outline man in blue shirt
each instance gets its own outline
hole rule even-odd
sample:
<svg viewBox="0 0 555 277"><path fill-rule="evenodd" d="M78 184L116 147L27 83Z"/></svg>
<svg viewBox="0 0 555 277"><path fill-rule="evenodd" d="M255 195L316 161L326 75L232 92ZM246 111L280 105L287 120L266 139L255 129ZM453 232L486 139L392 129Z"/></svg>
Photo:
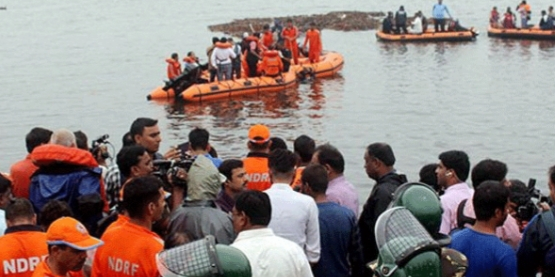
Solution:
<svg viewBox="0 0 555 277"><path fill-rule="evenodd" d="M513 249L498 238L495 233L496 228L502 225L507 216L509 191L503 184L497 181L484 181L476 189L472 200L476 215L476 223L471 227L456 233L452 236L452 242L450 247L463 253L468 258L468 269L466 273L467 277L495 276L504 277L517 277L516 255Z"/></svg>
<svg viewBox="0 0 555 277"><path fill-rule="evenodd" d="M315 277L349 277L370 276L371 274L365 271L362 248L360 241L360 236L355 215L353 211L336 203L327 201L326 192L328 184L328 175L325 167L318 164L313 164L306 167L303 171L301 178L302 186L301 191L315 199L318 209L318 213L320 233L320 239L321 249L319 262L313 268L313 273Z"/></svg>
<svg viewBox="0 0 555 277"><path fill-rule="evenodd" d="M441 27L441 32L445 31L445 12L451 18L452 18L446 5L442 4L442 0L438 0L438 3L433 6L432 15L434 18L434 22L435 32L439 32L439 27Z"/></svg>

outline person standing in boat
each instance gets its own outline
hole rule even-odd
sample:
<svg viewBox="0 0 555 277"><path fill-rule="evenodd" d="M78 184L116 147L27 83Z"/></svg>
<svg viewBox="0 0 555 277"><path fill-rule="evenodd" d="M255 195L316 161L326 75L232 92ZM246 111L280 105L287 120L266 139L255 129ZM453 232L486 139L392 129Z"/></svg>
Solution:
<svg viewBox="0 0 555 277"><path fill-rule="evenodd" d="M168 62L167 72L167 76L169 80L172 80L180 75L181 75L182 71L181 67L177 53L173 53L170 59L166 59L167 64Z"/></svg>
<svg viewBox="0 0 555 277"><path fill-rule="evenodd" d="M423 32L422 20L422 16L421 12L417 12L411 24L411 29L410 33L415 34L422 34Z"/></svg>
<svg viewBox="0 0 555 277"><path fill-rule="evenodd" d="M503 24L503 28L507 29L511 29L516 28L515 21L515 16L512 12L510 7L507 7L507 9L504 15Z"/></svg>
<svg viewBox="0 0 555 277"><path fill-rule="evenodd" d="M232 59L232 78L235 79L240 79L241 77L241 58L242 48L240 44L241 43L234 43L233 39L229 37L229 41L232 46L232 49L236 56L236 57Z"/></svg>
<svg viewBox="0 0 555 277"><path fill-rule="evenodd" d="M305 39L303 44L303 48L305 48L308 42L309 46L308 56L310 63L315 63L319 62L320 54L322 51L322 45L320 33L316 28L315 24L316 23L312 22L310 24L310 28L306 33Z"/></svg>
<svg viewBox="0 0 555 277"><path fill-rule="evenodd" d="M432 14L434 18L434 22L435 32L439 32L441 28L441 32L445 31L445 12L450 17L448 18L452 18L447 7L447 6L442 3L442 0L438 0L438 3L433 6Z"/></svg>
<svg viewBox="0 0 555 277"><path fill-rule="evenodd" d="M298 49L297 40L299 33L297 27L294 26L293 23L292 19L287 19L287 24L286 28L282 31L282 36L284 39L286 49L287 48L291 51L294 63L298 65Z"/></svg>
<svg viewBox="0 0 555 277"><path fill-rule="evenodd" d="M539 25L540 29L544 30L548 30L553 29L553 18L548 16L546 11L544 10L542 10L541 15L541 19L539 23Z"/></svg>
<svg viewBox="0 0 555 277"><path fill-rule="evenodd" d="M208 57L208 61L210 77L210 82L214 82L215 78L217 74L217 68L212 65L211 61L211 57L215 47L216 47L216 43L220 42L218 37L213 37L212 40L212 45L207 48L206 53Z"/></svg>
<svg viewBox="0 0 555 277"><path fill-rule="evenodd" d="M531 9L530 5L525 1L523 0L517 7L516 11L520 14L521 20L521 28L528 28L528 20L530 19Z"/></svg>
<svg viewBox="0 0 555 277"><path fill-rule="evenodd" d="M497 7L494 6L491 12L490 13L490 20L489 18L490 23L490 27L496 28L497 26L498 28L500 18L499 16L499 12L497 11Z"/></svg>
<svg viewBox="0 0 555 277"><path fill-rule="evenodd" d="M227 43L227 38L222 37L218 44L217 42L210 58L210 62L212 66L217 68L217 73L218 81L231 80L232 66L232 59L236 58L236 55L231 48L231 44Z"/></svg>
<svg viewBox="0 0 555 277"><path fill-rule="evenodd" d="M391 34L395 33L395 28L393 22L393 13L390 11L389 10L387 17L383 20L382 25L382 32L387 34Z"/></svg>
<svg viewBox="0 0 555 277"><path fill-rule="evenodd" d="M407 27L407 14L404 9L404 6L400 6L399 10L396 12L395 17L395 22L397 27L397 31L400 35L401 34L401 30L404 34L408 34Z"/></svg>

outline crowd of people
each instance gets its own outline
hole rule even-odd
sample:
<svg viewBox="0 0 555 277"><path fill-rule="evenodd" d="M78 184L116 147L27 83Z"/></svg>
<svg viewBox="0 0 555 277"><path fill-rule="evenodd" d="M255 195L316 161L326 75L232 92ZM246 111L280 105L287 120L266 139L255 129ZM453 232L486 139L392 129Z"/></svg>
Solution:
<svg viewBox="0 0 555 277"><path fill-rule="evenodd" d="M292 152L283 140L272 135L268 127L260 124L251 126L248 132L248 154L242 159L221 159L209 141L209 131L196 127L189 132L188 141L161 154L159 148L162 140L157 120L149 118L137 118L122 139L123 145L112 164L107 162L107 156L97 142L91 150L84 134L63 129L52 131L38 127L32 129L25 138L28 156L12 165L10 173L0 175L0 276L160 276L168 271L163 269L176 263L183 268L196 266L184 257L171 264L160 260L199 240L210 238L218 245L229 245L240 254L232 259L248 261L243 275L225 275L226 268L219 269L223 276L372 276L371 263L380 257L382 250L375 240L380 234L376 225L381 215L390 208L399 188L409 180L395 168L396 159L392 147L386 143L376 142L361 150L366 173L375 183L362 208L357 190L344 174L345 160L340 150L330 144L316 145L314 139L302 134L294 141ZM538 207L533 200L541 194L517 180L507 180L508 165L498 160L484 159L471 168L468 155L459 149L439 153L437 164L425 165L414 180L425 184L436 195L439 214L435 219L420 220L433 238L452 236L444 245L465 256L468 262L466 276L535 276L538 271L550 276L554 273L555 208L543 203ZM548 170L550 197L555 200L555 166ZM181 276L177 272L166 276Z"/></svg>
<svg viewBox="0 0 555 277"><path fill-rule="evenodd" d="M316 28L316 24L312 22L305 34L305 39L300 47L298 43L300 32L291 19L285 20L287 25L283 26L281 21L276 19L272 27L268 24L263 25L262 32L244 33L241 41L236 43L231 37L213 38L212 43L206 50L208 61L206 66L209 71L209 78L206 82L222 81L240 79L243 71L246 77L268 76L277 77L283 72L288 72L291 64L299 64L299 58L300 52L307 57L310 63L315 63L319 62L322 46L320 31ZM181 75L184 71L188 72L197 67L201 67L198 57L191 50L183 60L184 64L182 68L178 53L173 53L170 58L165 60L168 64L167 69L167 76L169 80L173 80Z"/></svg>
<svg viewBox="0 0 555 277"><path fill-rule="evenodd" d="M506 11L501 19L500 13L494 5L490 14L490 26L494 28L501 28L512 29L517 28L517 16L512 12L511 7L507 7ZM524 0L516 7L515 11L518 13L520 20L519 27L523 29L532 28L534 27L534 24L529 24L531 17L532 12L529 4ZM555 14L553 10L553 6L549 6L547 10L542 10L540 16L540 20L537 27L542 30L550 30L555 29L554 21L555 19Z"/></svg>
<svg viewBox="0 0 555 277"><path fill-rule="evenodd" d="M390 11L382 22L382 32L392 34L421 34L427 32L429 23L428 20L421 11L416 12L411 22L409 22L408 14L405 10L404 6L400 6L399 10L394 14ZM434 26L434 32L457 31L463 31L468 30L461 26L458 21L453 19L447 7L442 0L438 0L438 3L434 4L432 11L432 19ZM451 19L448 22L446 15Z"/></svg>

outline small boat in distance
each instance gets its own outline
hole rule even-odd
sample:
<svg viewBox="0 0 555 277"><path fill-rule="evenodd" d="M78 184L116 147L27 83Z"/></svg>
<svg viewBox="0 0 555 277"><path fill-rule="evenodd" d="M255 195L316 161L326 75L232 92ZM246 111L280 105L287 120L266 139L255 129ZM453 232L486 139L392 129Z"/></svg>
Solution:
<svg viewBox="0 0 555 277"><path fill-rule="evenodd" d="M527 28L523 29L519 28L510 28L512 29L490 27L488 29L488 36L497 38L506 39L518 39L541 40L555 40L555 30L543 30L537 27Z"/></svg>
<svg viewBox="0 0 555 277"><path fill-rule="evenodd" d="M433 42L448 41L452 42L471 41L475 39L478 33L473 27L465 31L452 31L436 32L433 30L428 29L427 31L421 34L395 34L385 33L380 30L376 32L376 37L379 41L386 42Z"/></svg>

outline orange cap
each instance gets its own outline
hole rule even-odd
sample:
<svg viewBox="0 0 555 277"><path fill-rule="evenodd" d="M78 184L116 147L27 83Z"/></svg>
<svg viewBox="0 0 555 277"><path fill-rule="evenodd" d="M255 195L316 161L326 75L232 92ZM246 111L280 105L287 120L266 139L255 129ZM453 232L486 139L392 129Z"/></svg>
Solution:
<svg viewBox="0 0 555 277"><path fill-rule="evenodd" d="M253 125L249 130L249 135L248 133L249 140L250 142L255 143L259 143L259 144L267 142L270 138L270 131L268 127L264 125L258 124L257 125Z"/></svg>
<svg viewBox="0 0 555 277"><path fill-rule="evenodd" d="M100 240L90 236L85 226L75 219L70 217L63 217L56 220L51 224L46 233L47 245L65 245L78 250L89 250L100 246L104 243Z"/></svg>

